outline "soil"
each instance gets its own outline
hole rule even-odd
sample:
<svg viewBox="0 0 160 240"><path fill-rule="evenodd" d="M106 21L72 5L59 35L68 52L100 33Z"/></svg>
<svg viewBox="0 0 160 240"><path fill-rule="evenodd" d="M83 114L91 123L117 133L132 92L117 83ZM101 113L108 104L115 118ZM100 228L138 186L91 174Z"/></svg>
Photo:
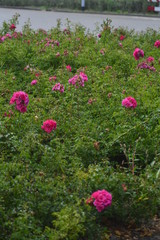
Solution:
<svg viewBox="0 0 160 240"><path fill-rule="evenodd" d="M110 233L111 231L109 240L160 240L160 217L159 219L156 215L155 218L150 222L146 224L142 224L140 227L136 227L133 225L127 227L121 226L109 226L110 231Z"/></svg>

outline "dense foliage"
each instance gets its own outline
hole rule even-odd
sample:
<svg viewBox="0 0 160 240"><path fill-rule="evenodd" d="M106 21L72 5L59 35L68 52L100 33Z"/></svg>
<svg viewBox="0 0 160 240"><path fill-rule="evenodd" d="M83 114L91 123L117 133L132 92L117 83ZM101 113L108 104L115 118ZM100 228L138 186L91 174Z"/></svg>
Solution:
<svg viewBox="0 0 160 240"><path fill-rule="evenodd" d="M156 6L159 3L155 4L148 3L148 1L146 0L117 0L119 1L111 0L86 0L85 3L85 9L87 10L102 11L117 11L126 12L133 13L131 12L142 13L146 13L147 11L147 6L150 5ZM76 10L81 9L81 0L31 0L0 0L0 6L19 6L24 7L29 6L46 7L47 9L56 8L71 9Z"/></svg>
<svg viewBox="0 0 160 240"><path fill-rule="evenodd" d="M37 240L52 239L57 240L108 239L109 230L106 223L108 220L124 224L132 222L140 223L145 220L149 220L159 211L160 203L160 102L159 94L160 90L160 78L159 45L160 33L151 29L138 34L133 31L129 32L123 28L113 29L108 19L103 23L98 36L86 31L84 27L77 25L73 29L67 21L65 29L61 29L60 21L57 22L57 27L47 32L41 29L34 31L26 24L23 28L22 33L16 32L17 15L8 23L4 23L0 33L0 113L0 174L0 240L25 240L32 239ZM103 201L99 202L98 195L103 193ZM106 205L106 199L109 195L109 201ZM94 207L92 198L96 198ZM104 206L99 204L104 202Z"/></svg>

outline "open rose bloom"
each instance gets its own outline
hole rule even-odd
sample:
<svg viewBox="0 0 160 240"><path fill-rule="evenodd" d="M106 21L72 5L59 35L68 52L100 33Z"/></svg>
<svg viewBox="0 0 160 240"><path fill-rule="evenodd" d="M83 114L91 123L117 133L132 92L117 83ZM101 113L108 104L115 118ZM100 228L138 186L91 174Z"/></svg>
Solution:
<svg viewBox="0 0 160 240"><path fill-rule="evenodd" d="M130 96L122 100L122 106L126 107L127 108L136 108L137 107L137 103L136 100L132 97Z"/></svg>
<svg viewBox="0 0 160 240"><path fill-rule="evenodd" d="M44 121L42 127L41 125L41 130L42 128L45 132L49 133L53 131L54 130L56 130L57 124L55 120L49 120L51 119Z"/></svg>
<svg viewBox="0 0 160 240"><path fill-rule="evenodd" d="M76 74L74 77L70 78L68 82L69 82L69 84L75 85L77 88L79 86L84 87L84 82L88 81L88 78L86 74L82 72L81 71L79 75Z"/></svg>
<svg viewBox="0 0 160 240"><path fill-rule="evenodd" d="M52 91L58 91L62 93L64 92L64 88L63 84L57 83L56 83L52 89Z"/></svg>
<svg viewBox="0 0 160 240"><path fill-rule="evenodd" d="M155 47L159 48L160 46L160 40L157 40L154 44Z"/></svg>
<svg viewBox="0 0 160 240"><path fill-rule="evenodd" d="M10 30L13 30L17 27L13 24L10 25Z"/></svg>
<svg viewBox="0 0 160 240"><path fill-rule="evenodd" d="M37 80L32 80L31 85L35 85L39 82Z"/></svg>
<svg viewBox="0 0 160 240"><path fill-rule="evenodd" d="M140 57L142 57L143 59L144 55L144 51L138 48L136 48L133 53L133 55L135 59L135 60L139 60Z"/></svg>
<svg viewBox="0 0 160 240"><path fill-rule="evenodd" d="M110 206L111 206L112 202L112 197L111 193L110 193L105 190L97 190L99 191L94 192L89 199L87 199L86 203L89 204L93 204L96 208L98 212L101 212L102 211L106 208Z"/></svg>
<svg viewBox="0 0 160 240"><path fill-rule="evenodd" d="M29 102L28 94L24 93L26 92L20 91L18 92L14 92L13 95L10 100L10 104L14 104L15 102L16 106L15 108L22 113L26 112L27 110L27 106Z"/></svg>

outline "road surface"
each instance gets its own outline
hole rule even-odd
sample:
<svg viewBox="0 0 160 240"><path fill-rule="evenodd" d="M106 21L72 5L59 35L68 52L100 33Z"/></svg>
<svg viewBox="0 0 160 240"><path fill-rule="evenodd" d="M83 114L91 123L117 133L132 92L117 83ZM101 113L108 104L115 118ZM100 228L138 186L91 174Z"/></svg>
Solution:
<svg viewBox="0 0 160 240"><path fill-rule="evenodd" d="M31 27L33 29L44 28L42 29L48 30L56 26L57 24L57 19L61 19L62 27L63 28L65 27L67 17L71 22L73 24L80 24L82 25L92 32L93 31L95 31L97 26L99 26L100 27L104 20L108 18L112 20L112 21L111 25L115 27L116 28L120 26L126 28L130 29L135 29L135 31L144 31L148 28L151 28L158 31L160 28L160 18L152 17L127 16L113 15L95 14L79 13L57 12L40 11L30 10L10 9L4 8L0 8L0 27L2 27L2 23L5 21L9 21L15 13L20 13L19 24L16 28L20 31L26 22L30 19Z"/></svg>

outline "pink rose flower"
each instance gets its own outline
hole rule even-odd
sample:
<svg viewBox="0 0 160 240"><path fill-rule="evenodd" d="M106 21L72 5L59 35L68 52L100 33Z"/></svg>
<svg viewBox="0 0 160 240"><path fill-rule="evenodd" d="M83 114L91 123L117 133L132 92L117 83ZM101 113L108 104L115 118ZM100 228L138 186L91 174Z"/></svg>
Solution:
<svg viewBox="0 0 160 240"><path fill-rule="evenodd" d="M120 37L120 41L123 41L125 37L126 36L121 35Z"/></svg>
<svg viewBox="0 0 160 240"><path fill-rule="evenodd" d="M51 76L49 79L49 81L53 81L51 80L55 81L57 77L55 76Z"/></svg>
<svg viewBox="0 0 160 240"><path fill-rule="evenodd" d="M12 30L13 30L17 27L13 24L12 23L9 29Z"/></svg>
<svg viewBox="0 0 160 240"><path fill-rule="evenodd" d="M103 211L106 207L110 206L112 202L112 195L108 192L105 190L99 190L95 192L94 192L89 199L87 199L86 203L89 204L93 204L96 208L98 212L99 212Z"/></svg>
<svg viewBox="0 0 160 240"><path fill-rule="evenodd" d="M8 38L12 38L11 34L7 33L5 36Z"/></svg>
<svg viewBox="0 0 160 240"><path fill-rule="evenodd" d="M16 104L15 108L22 113L26 112L27 110L27 106L29 102L28 94L24 93L26 92L20 91L18 92L14 92L13 95L10 100L10 104L14 104L14 103Z"/></svg>
<svg viewBox="0 0 160 240"><path fill-rule="evenodd" d="M122 106L126 107L127 108L136 108L137 107L137 103L136 100L132 97L130 96L122 100Z"/></svg>
<svg viewBox="0 0 160 240"><path fill-rule="evenodd" d="M60 53L58 51L56 54L56 57L59 57L60 55Z"/></svg>
<svg viewBox="0 0 160 240"><path fill-rule="evenodd" d="M71 66L69 65L66 66L67 71L70 71L71 73Z"/></svg>
<svg viewBox="0 0 160 240"><path fill-rule="evenodd" d="M88 78L86 74L82 72L81 71L79 75L76 74L74 77L70 78L68 82L70 82L68 83L76 86L76 87L80 86L84 87L84 82L89 80L88 79Z"/></svg>
<svg viewBox="0 0 160 240"><path fill-rule="evenodd" d="M139 60L140 57L144 57L144 51L138 48L136 48L133 53L133 55L135 59L135 60Z"/></svg>
<svg viewBox="0 0 160 240"><path fill-rule="evenodd" d="M64 88L63 84L58 83L56 84L55 85L52 89L52 91L58 91L62 93L64 92Z"/></svg>
<svg viewBox="0 0 160 240"><path fill-rule="evenodd" d="M44 121L42 127L41 125L41 130L42 128L45 132L49 133L54 130L56 130L57 124L55 120L49 120L51 119Z"/></svg>
<svg viewBox="0 0 160 240"><path fill-rule="evenodd" d="M6 36L2 36L1 39L2 42L4 42L4 41L7 37Z"/></svg>
<svg viewBox="0 0 160 240"><path fill-rule="evenodd" d="M35 85L39 82L37 80L33 80L31 83L31 85Z"/></svg>
<svg viewBox="0 0 160 240"><path fill-rule="evenodd" d="M147 62L153 62L154 60L155 59L151 56L147 58Z"/></svg>
<svg viewBox="0 0 160 240"><path fill-rule="evenodd" d="M157 40L154 44L155 47L159 48L160 46L160 40Z"/></svg>

